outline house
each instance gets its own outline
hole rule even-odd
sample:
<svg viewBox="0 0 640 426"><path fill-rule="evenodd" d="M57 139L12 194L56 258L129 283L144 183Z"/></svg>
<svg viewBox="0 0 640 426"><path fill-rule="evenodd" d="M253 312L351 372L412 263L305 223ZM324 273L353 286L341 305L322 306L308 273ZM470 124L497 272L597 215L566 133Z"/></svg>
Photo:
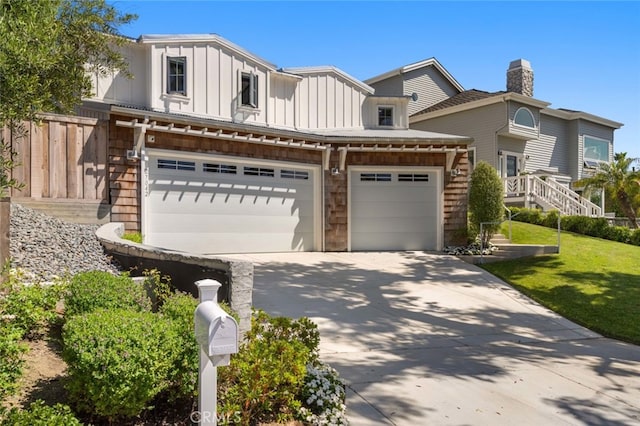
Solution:
<svg viewBox="0 0 640 426"><path fill-rule="evenodd" d="M108 123L108 199L112 221L125 223L127 229L141 231L147 244L170 249L206 253L378 250L438 250L457 241L466 227L466 198L468 174L467 146L473 141L471 137L409 128L409 113L415 101L409 95L376 93L373 87L332 66L281 68L215 34L192 35L143 35L124 48L134 79L118 74L94 77L95 97L84 102L77 115Z"/></svg>
<svg viewBox="0 0 640 426"><path fill-rule="evenodd" d="M493 166L505 181L506 201L523 202L527 205L536 205L545 209L558 209L567 214L602 215L603 208L581 197L573 191L573 183L593 173L600 162L611 162L613 158L614 131L621 127L621 123L583 112L551 108L549 103L533 98L534 73L529 62L522 59L511 62L507 71L506 91L488 92L473 89L465 90L434 58L400 68L365 81L376 90L376 94L395 95L415 94L422 108L410 112L410 128L419 130L452 133L470 136L475 140L468 146L470 163L482 160Z"/></svg>

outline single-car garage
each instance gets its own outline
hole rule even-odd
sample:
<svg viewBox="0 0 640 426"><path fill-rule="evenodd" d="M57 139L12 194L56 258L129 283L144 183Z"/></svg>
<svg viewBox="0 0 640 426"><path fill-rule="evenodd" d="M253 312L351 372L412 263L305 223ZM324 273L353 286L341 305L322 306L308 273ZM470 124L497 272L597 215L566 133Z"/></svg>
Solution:
<svg viewBox="0 0 640 426"><path fill-rule="evenodd" d="M144 153L143 202L143 234L148 245L197 253L232 253L310 251L321 250L321 205L320 166L305 164L259 160L237 157L200 154L169 150L149 149Z"/></svg>
<svg viewBox="0 0 640 426"><path fill-rule="evenodd" d="M442 245L442 223L441 210L442 198L441 169L425 167L349 167L349 200L350 250L355 251L382 250L439 250Z"/></svg>

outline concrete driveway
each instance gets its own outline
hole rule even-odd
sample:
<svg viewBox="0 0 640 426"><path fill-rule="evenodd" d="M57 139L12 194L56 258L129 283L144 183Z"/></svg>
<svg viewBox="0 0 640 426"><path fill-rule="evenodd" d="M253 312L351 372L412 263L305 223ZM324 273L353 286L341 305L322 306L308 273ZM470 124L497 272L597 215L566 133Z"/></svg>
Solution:
<svg viewBox="0 0 640 426"><path fill-rule="evenodd" d="M351 425L585 425L640 424L640 347L604 338L561 317L535 303L490 274L450 256L419 252L391 253L306 253L238 255L255 263L254 306L273 314L295 317L308 316L318 324L321 332L321 357L337 369L348 385L347 406Z"/></svg>

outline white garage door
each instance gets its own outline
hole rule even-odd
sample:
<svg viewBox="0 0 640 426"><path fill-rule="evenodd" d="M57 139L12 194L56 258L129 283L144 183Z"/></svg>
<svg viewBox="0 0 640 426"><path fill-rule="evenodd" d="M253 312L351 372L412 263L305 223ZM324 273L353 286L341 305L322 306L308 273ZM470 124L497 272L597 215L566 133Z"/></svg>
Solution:
<svg viewBox="0 0 640 426"><path fill-rule="evenodd" d="M441 248L441 209L440 170L431 168L366 168L354 167L349 169L350 211L350 249L355 251L362 250L437 250Z"/></svg>
<svg viewBox="0 0 640 426"><path fill-rule="evenodd" d="M281 162L260 162L236 157L199 155L162 150L147 150L145 160L148 174L143 215L145 221L143 225L145 242L154 246L197 253L235 253L309 251L320 250L319 167Z"/></svg>

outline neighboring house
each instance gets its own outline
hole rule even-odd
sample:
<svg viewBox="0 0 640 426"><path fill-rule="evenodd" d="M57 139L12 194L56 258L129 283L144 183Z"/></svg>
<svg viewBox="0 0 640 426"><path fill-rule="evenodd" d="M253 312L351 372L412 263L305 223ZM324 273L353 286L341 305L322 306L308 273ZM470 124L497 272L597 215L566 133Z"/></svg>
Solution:
<svg viewBox="0 0 640 426"><path fill-rule="evenodd" d="M414 101L404 94L374 94L374 88L333 67L280 68L217 35L144 35L124 49L134 80L118 75L95 78L96 97L85 101L77 114L108 122L109 201L112 221L124 222L128 229L142 231L147 245L203 253L372 250L438 250L462 237L466 226L466 197L468 173L467 145L473 141L470 137L410 129L408 111Z"/></svg>
<svg viewBox="0 0 640 426"><path fill-rule="evenodd" d="M472 163L482 160L492 165L505 180L506 194L514 196L513 200L548 208L559 208L569 214L601 215L603 210L569 190L574 182L593 173L600 162L612 162L614 131L621 127L621 123L583 112L550 108L549 103L533 98L533 71L528 61L522 59L511 62L507 74L507 90L493 93L476 90L464 90L435 59L429 59L365 81L379 92L389 95L404 95L414 91L423 108L410 115L410 127L414 129L458 134L470 136L475 140L469 147L469 156Z"/></svg>

